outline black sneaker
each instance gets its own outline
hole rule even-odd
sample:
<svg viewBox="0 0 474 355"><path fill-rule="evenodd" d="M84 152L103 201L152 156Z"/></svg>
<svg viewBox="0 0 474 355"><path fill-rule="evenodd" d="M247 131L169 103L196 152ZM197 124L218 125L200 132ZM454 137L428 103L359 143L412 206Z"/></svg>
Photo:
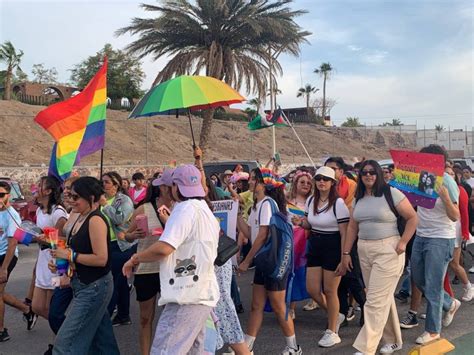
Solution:
<svg viewBox="0 0 474 355"><path fill-rule="evenodd" d="M404 292L401 291L395 294L395 298L401 302L402 303L408 303L408 301L409 295Z"/></svg>
<svg viewBox="0 0 474 355"><path fill-rule="evenodd" d="M112 325L115 326L130 325L132 322L130 317L124 318L126 319L121 319L116 316L115 316L112 321Z"/></svg>
<svg viewBox="0 0 474 355"><path fill-rule="evenodd" d="M32 330L34 327L37 321L38 317L38 315L33 312L30 306L30 310L28 313L24 313L23 315L23 319L27 324L27 330Z"/></svg>
<svg viewBox="0 0 474 355"><path fill-rule="evenodd" d="M45 355L52 355L53 353L53 346L52 344L48 344L48 348L44 354Z"/></svg>
<svg viewBox="0 0 474 355"><path fill-rule="evenodd" d="M348 321L352 321L355 317L355 312L353 307L351 306L349 306L348 311L346 316L346 320Z"/></svg>
<svg viewBox="0 0 474 355"><path fill-rule="evenodd" d="M5 329L1 332L0 333L0 342L4 342L9 340L10 338L9 334L8 333L7 328L3 328Z"/></svg>
<svg viewBox="0 0 474 355"><path fill-rule="evenodd" d="M408 311L407 315L400 323L400 327L404 329L410 329L415 327L419 325L416 314L410 311Z"/></svg>
<svg viewBox="0 0 474 355"><path fill-rule="evenodd" d="M244 313L244 309L242 304L240 304L240 305L236 307L236 312L239 314Z"/></svg>

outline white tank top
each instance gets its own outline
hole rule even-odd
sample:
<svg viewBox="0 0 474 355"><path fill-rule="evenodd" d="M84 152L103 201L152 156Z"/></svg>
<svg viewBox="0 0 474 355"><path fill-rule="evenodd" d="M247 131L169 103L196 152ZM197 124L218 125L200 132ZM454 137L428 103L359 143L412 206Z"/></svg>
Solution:
<svg viewBox="0 0 474 355"><path fill-rule="evenodd" d="M146 203L143 205L144 209L144 213L147 217L148 221L149 235L143 239L139 239L138 242L137 252L141 252L145 250L150 246L159 240L159 237L151 236L151 231L156 228L163 228L161 223L157 216L153 206L151 203ZM144 274L159 273L159 266L160 262L158 260L157 262L145 263L140 263L135 274Z"/></svg>

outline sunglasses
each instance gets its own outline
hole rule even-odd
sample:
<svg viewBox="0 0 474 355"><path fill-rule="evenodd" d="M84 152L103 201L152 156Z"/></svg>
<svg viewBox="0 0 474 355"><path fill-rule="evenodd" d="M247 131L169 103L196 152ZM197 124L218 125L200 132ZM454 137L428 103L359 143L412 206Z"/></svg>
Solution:
<svg viewBox="0 0 474 355"><path fill-rule="evenodd" d="M70 195L69 193L69 198L73 200L74 201L78 201L81 197L77 194L75 194L71 193Z"/></svg>
<svg viewBox="0 0 474 355"><path fill-rule="evenodd" d="M0 198L3 198L7 195L9 194L6 192L0 192Z"/></svg>
<svg viewBox="0 0 474 355"><path fill-rule="evenodd" d="M377 175L376 171L374 170L363 170L360 172L361 176L373 176Z"/></svg>
<svg viewBox="0 0 474 355"><path fill-rule="evenodd" d="M333 180L332 178L324 176L319 175L315 177L314 180L318 182L321 181L323 181L328 182Z"/></svg>

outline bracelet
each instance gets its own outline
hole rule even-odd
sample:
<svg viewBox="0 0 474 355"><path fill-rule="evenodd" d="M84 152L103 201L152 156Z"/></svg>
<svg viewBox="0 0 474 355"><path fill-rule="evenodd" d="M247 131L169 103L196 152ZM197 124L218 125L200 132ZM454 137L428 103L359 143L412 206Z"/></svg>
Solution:
<svg viewBox="0 0 474 355"><path fill-rule="evenodd" d="M68 250L69 252L67 260L71 263L73 263L73 258L74 252L72 248L69 248Z"/></svg>
<svg viewBox="0 0 474 355"><path fill-rule="evenodd" d="M350 252L344 252L341 254L345 255L350 256Z"/></svg>
<svg viewBox="0 0 474 355"><path fill-rule="evenodd" d="M73 263L76 263L78 255L80 254L74 251L73 252L73 258L72 256Z"/></svg>

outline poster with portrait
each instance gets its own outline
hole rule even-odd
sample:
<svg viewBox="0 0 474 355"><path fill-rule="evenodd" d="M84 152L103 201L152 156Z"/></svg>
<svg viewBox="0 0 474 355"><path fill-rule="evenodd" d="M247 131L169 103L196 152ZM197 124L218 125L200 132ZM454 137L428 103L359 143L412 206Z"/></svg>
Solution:
<svg viewBox="0 0 474 355"><path fill-rule="evenodd" d="M419 206L430 209L434 208L435 203L438 196L437 191L443 183L443 178L445 166L444 157L440 155L415 152L411 151L391 150L390 153L394 163L393 179L388 183L392 186L402 191L407 197L413 206Z"/></svg>

